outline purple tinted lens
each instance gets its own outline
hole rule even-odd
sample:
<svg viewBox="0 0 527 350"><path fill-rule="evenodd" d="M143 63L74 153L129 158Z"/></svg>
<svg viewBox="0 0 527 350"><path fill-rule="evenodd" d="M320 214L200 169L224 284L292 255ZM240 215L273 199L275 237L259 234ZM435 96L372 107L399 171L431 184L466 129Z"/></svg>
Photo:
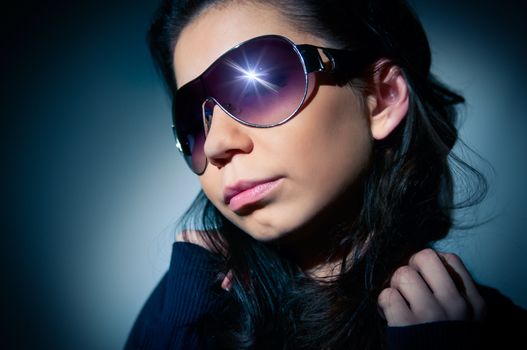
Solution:
<svg viewBox="0 0 527 350"><path fill-rule="evenodd" d="M203 89L200 80L196 80L178 91L175 98L173 110L173 123L175 126L175 134L181 146L185 160L189 166L195 173L200 174L205 170L206 164L206 160L204 152L205 133L202 116L202 110L201 105L205 97Z"/></svg>
<svg viewBox="0 0 527 350"><path fill-rule="evenodd" d="M208 95L214 97L223 108L240 120L258 126L269 126L281 123L294 114L301 104L307 91L306 77L300 56L294 49L291 43L281 38L268 37L254 39L227 53L208 71L204 74L203 79Z"/></svg>
<svg viewBox="0 0 527 350"><path fill-rule="evenodd" d="M181 145L186 162L195 173L202 174L208 161L204 153L205 132L203 122L203 104L207 98L211 97L233 116L243 122L258 126L271 126L284 122L297 111L305 97L307 90L307 79L301 58L290 42L280 37L262 37L251 40L228 52L215 62L203 75L179 89L176 94L173 112L173 122L175 126L175 134Z"/></svg>

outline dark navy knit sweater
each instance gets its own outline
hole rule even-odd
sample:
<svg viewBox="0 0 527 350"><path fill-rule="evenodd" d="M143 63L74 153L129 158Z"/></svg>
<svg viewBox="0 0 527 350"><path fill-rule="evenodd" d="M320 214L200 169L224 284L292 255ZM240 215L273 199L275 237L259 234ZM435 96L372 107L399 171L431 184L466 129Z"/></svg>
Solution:
<svg viewBox="0 0 527 350"><path fill-rule="evenodd" d="M193 325L202 316L218 313L228 300L228 292L222 290L216 277L215 266L219 262L218 257L202 247L191 243L174 242L169 270L165 274L145 303L136 320L125 344L125 349L189 349L216 348L213 338L204 339L203 333ZM478 285L479 290L487 304L487 319L483 322L444 321L401 327L387 327L386 338L387 348L391 350L436 349L527 349L527 311L517 306L495 289Z"/></svg>

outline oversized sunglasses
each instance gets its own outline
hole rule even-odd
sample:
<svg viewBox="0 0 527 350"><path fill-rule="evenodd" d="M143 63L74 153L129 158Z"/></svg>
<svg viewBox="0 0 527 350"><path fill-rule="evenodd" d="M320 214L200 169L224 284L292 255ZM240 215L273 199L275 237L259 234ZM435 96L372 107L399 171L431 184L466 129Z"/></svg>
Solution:
<svg viewBox="0 0 527 350"><path fill-rule="evenodd" d="M217 105L229 116L240 123L251 127L266 128L277 126L286 122L297 113L305 102L308 91L308 74L314 72L329 72L348 79L360 74L368 64L372 62L373 54L367 50L345 50L326 48L305 44L297 45L287 38L276 35L265 35L242 42L222 55L207 68L201 75L184 85L176 91L173 101L172 117L173 121L173 129L178 149L183 153L185 160L194 173L201 175L205 170L208 162L204 150L205 139L211 124L214 106ZM319 48L332 63L326 68L319 53Z"/></svg>

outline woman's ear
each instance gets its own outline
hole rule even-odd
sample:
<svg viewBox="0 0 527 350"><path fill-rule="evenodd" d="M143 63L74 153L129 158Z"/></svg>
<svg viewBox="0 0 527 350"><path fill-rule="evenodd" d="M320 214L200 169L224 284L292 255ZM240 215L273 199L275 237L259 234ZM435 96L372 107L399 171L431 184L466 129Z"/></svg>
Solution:
<svg viewBox="0 0 527 350"><path fill-rule="evenodd" d="M407 114L409 105L408 89L406 80L400 68L387 60L378 61L374 69L372 93L367 98L367 102L369 110L371 132L373 137L379 141L389 135L399 124Z"/></svg>

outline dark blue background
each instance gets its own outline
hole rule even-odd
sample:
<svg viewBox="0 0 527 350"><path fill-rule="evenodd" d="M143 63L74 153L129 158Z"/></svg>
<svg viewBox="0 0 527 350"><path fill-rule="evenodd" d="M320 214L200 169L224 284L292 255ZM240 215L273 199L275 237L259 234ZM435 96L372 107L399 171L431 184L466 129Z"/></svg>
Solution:
<svg viewBox="0 0 527 350"><path fill-rule="evenodd" d="M2 273L2 331L13 348L120 349L140 307L168 265L175 221L198 191L198 179L190 173L177 153L171 132L168 100L151 63L144 37L157 1L20 1L3 12L2 47L1 123L3 198L1 246ZM478 281L497 287L516 302L527 308L527 270L524 199L526 195L525 133L527 124L525 112L525 27L520 18L525 10L507 0L474 5L467 1L413 1L429 34L434 56L433 71L464 94L468 101L460 123L462 138L492 164L495 170L467 151L456 148L460 155L490 177L491 191L487 200L480 206L459 216L459 220L482 220L493 214L501 215L495 221L472 230L453 233L439 248L458 252Z"/></svg>

